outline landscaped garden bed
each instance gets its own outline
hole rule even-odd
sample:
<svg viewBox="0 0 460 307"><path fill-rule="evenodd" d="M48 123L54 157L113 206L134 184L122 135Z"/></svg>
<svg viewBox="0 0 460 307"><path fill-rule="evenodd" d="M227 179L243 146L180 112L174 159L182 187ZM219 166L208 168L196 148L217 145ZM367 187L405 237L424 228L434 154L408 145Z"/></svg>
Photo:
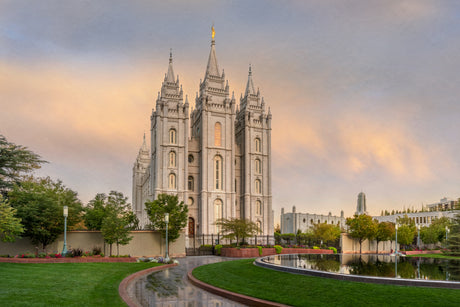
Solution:
<svg viewBox="0 0 460 307"><path fill-rule="evenodd" d="M276 249L274 248L262 248L262 253L259 252L259 248L255 247L232 248L228 247L223 247L221 250L221 256L227 257L244 258L259 257L264 256L268 256L277 254ZM330 249L321 249L299 248L282 248L279 254L332 254L335 252Z"/></svg>
<svg viewBox="0 0 460 307"><path fill-rule="evenodd" d="M130 262L136 262L138 258L132 257L110 257L92 256L87 257L51 257L45 258L25 258L15 257L11 258L7 257L0 257L0 262L13 263L97 263L110 263L121 262L125 263Z"/></svg>

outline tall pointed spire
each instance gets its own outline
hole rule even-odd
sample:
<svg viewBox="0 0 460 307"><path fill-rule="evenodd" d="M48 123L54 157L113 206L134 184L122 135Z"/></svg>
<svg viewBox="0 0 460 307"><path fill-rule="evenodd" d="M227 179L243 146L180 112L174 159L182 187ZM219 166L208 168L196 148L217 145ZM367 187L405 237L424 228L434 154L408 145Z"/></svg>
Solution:
<svg viewBox="0 0 460 307"><path fill-rule="evenodd" d="M205 80L206 80L208 76L213 76L220 77L217 60L215 48L215 39L214 41L215 33L214 26L212 26L212 33L211 48L208 60L208 62L205 75Z"/></svg>
<svg viewBox="0 0 460 307"><path fill-rule="evenodd" d="M245 92L245 96L248 96L248 94L255 95L256 95L252 78L252 72L251 65L249 65L249 69L248 78L247 84Z"/></svg>
<svg viewBox="0 0 460 307"><path fill-rule="evenodd" d="M169 82L174 83L175 81L175 80L172 62L173 62L172 57L172 49L170 49L170 54L168 70L166 77L166 81Z"/></svg>

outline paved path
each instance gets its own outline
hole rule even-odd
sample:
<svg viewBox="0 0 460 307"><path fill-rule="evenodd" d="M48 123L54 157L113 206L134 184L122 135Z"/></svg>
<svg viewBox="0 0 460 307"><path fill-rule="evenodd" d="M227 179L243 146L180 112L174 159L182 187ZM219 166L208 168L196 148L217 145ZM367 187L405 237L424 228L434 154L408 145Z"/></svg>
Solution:
<svg viewBox="0 0 460 307"><path fill-rule="evenodd" d="M132 293L136 299L138 304L142 306L160 306L164 307L175 306L193 307L204 306L217 306L221 307L240 306L246 306L212 294L194 286L189 282L186 275L188 271L196 267L204 264L225 261L235 259L212 256L191 256L178 259L180 263L178 266L150 274L141 278L128 287L128 292Z"/></svg>

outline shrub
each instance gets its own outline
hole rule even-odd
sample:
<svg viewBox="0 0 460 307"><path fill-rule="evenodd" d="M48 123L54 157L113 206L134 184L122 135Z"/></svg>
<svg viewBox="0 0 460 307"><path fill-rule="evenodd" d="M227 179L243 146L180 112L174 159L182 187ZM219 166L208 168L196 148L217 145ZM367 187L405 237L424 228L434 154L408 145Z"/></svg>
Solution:
<svg viewBox="0 0 460 307"><path fill-rule="evenodd" d="M262 246L257 246L259 252L259 256L262 256L263 250Z"/></svg>
<svg viewBox="0 0 460 307"><path fill-rule="evenodd" d="M43 252L40 252L37 257L40 258L46 258L47 254Z"/></svg>
<svg viewBox="0 0 460 307"><path fill-rule="evenodd" d="M329 250L333 250L333 253L336 254L337 254L337 249L334 247L329 247Z"/></svg>
<svg viewBox="0 0 460 307"><path fill-rule="evenodd" d="M215 251L217 256L218 254L220 257L221 253L221 250L223 246L220 244L219 244L215 246Z"/></svg>
<svg viewBox="0 0 460 307"><path fill-rule="evenodd" d="M202 250L212 250L213 246L209 244L205 244L207 245L201 245L199 249Z"/></svg>
<svg viewBox="0 0 460 307"><path fill-rule="evenodd" d="M275 245L274 247L276 251L276 254L281 254L283 247L282 247L279 245Z"/></svg>
<svg viewBox="0 0 460 307"><path fill-rule="evenodd" d="M71 257L81 257L83 254L83 250L79 248L73 248L75 249L71 249L67 254L71 254Z"/></svg>
<svg viewBox="0 0 460 307"><path fill-rule="evenodd" d="M102 253L102 248L98 246L94 247L93 246L92 253L94 255L101 255Z"/></svg>
<svg viewBox="0 0 460 307"><path fill-rule="evenodd" d="M321 249L317 246L313 246L313 249Z"/></svg>

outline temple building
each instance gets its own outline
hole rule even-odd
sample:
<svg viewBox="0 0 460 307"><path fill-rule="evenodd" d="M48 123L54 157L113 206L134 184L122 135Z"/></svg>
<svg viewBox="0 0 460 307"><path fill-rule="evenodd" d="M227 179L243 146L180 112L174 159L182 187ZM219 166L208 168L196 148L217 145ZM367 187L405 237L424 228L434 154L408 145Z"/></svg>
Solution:
<svg viewBox="0 0 460 307"><path fill-rule="evenodd" d="M140 221L142 228L150 224L145 209L145 201L156 199L159 194L164 193L178 195L179 199L188 205L189 213L187 232L188 236L216 234L220 231L214 222L221 218L242 218L251 220L259 226L262 235L273 235L271 143L271 113L259 91L254 85L252 69L250 65L245 90L238 103L230 87L224 71L218 66L213 28L210 50L204 75L195 98L195 107L192 112L188 97L183 92L179 79L174 73L172 53L170 54L168 67L150 118L151 126L149 141L145 137L133 167L133 209Z"/></svg>

